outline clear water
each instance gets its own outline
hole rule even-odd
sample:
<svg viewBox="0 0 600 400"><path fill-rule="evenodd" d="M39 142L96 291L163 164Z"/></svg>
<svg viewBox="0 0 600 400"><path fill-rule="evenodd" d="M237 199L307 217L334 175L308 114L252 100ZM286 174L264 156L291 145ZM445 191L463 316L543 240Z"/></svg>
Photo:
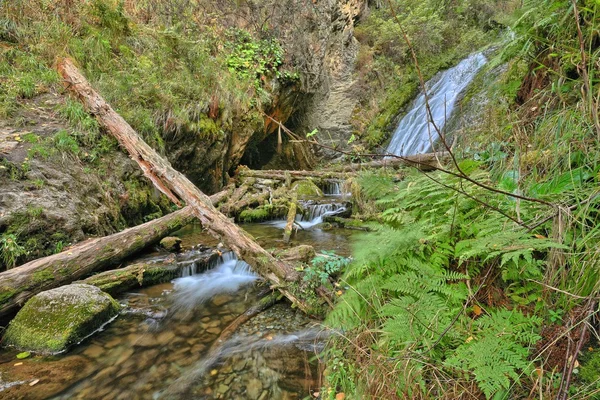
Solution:
<svg viewBox="0 0 600 400"><path fill-rule="evenodd" d="M456 66L440 73L426 84L428 98L433 120L440 131L453 113L459 95L475 77L477 73L488 61L482 53L475 53L463 60ZM399 123L385 153L401 156L414 155L431 151L433 144L440 138L431 123L427 113L425 96L422 92L414 101L410 110Z"/></svg>
<svg viewBox="0 0 600 400"><path fill-rule="evenodd" d="M178 233L189 250L177 256L178 262L187 265L181 277L171 282L128 292L117 299L125 307L120 316L103 330L73 348L66 354L49 357L33 357L17 361L15 351L4 350L0 352L0 398L59 399L303 399L320 387L318 363L314 361L326 334L319 325L285 303L280 303L260 314L238 329L235 336L222 345L220 352L213 354L208 351L226 327L256 301L261 281L244 262L240 261L231 253L225 253L207 270L196 262L203 248L189 249L201 243L216 246L216 241L203 233L198 225L190 225ZM267 224L246 224L242 226L254 236L266 248L311 244L318 250L333 250L348 256L351 231L312 229L299 232L291 244L283 243L281 229ZM158 262L167 256L150 252L134 261Z"/></svg>

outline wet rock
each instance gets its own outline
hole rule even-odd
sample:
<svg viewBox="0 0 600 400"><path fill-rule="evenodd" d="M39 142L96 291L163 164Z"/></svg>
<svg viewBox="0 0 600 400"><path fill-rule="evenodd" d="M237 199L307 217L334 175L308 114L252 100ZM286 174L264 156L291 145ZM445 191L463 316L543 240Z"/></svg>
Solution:
<svg viewBox="0 0 600 400"><path fill-rule="evenodd" d="M168 345L175 337L176 336L174 332L170 331L166 331L161 333L157 336L157 342L158 340L159 344Z"/></svg>
<svg viewBox="0 0 600 400"><path fill-rule="evenodd" d="M70 346L82 340L119 313L120 306L113 298L96 287L84 284L71 284L40 293L29 300L10 323L3 340L6 346L11 346L24 350L45 353L57 353L65 350Z"/></svg>
<svg viewBox="0 0 600 400"><path fill-rule="evenodd" d="M224 384L219 384L219 385L216 391L220 394L224 394L229 390L229 386Z"/></svg>
<svg viewBox="0 0 600 400"><path fill-rule="evenodd" d="M232 300L232 296L225 294L222 294L215 296L212 301L212 302L215 306L219 307L230 302Z"/></svg>
<svg viewBox="0 0 600 400"><path fill-rule="evenodd" d="M84 355L91 358L97 358L105 352L104 348L98 345L91 345L83 352L83 356Z"/></svg>
<svg viewBox="0 0 600 400"><path fill-rule="evenodd" d="M181 239L177 237L164 237L160 242L160 246L164 249L170 252L179 252L181 251L181 247L182 239Z"/></svg>
<svg viewBox="0 0 600 400"><path fill-rule="evenodd" d="M250 400L257 400L261 394L261 393L263 389L262 383L259 379L253 378L248 381L248 383L246 387L246 393L247 395Z"/></svg>

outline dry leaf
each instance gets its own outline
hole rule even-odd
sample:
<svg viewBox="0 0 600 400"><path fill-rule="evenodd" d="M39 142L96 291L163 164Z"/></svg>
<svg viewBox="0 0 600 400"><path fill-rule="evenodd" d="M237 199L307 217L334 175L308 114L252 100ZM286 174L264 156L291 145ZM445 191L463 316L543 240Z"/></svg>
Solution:
<svg viewBox="0 0 600 400"><path fill-rule="evenodd" d="M28 384L30 385L28 386L33 386L37 384L38 382L39 384L40 379L36 379Z"/></svg>

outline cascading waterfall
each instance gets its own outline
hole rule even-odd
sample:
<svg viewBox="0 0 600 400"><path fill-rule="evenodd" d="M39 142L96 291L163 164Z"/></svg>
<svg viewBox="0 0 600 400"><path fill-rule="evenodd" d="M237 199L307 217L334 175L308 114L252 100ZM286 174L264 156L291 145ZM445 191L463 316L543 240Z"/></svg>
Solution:
<svg viewBox="0 0 600 400"><path fill-rule="evenodd" d="M307 229L319 224L322 223L325 216L335 215L345 211L347 206L337 203L306 203L301 206L305 209L304 213L297 215L296 221L302 228Z"/></svg>
<svg viewBox="0 0 600 400"><path fill-rule="evenodd" d="M487 61L486 57L481 53L475 53L463 60L456 66L438 74L426 84L429 105L431 110L432 118L437 127L441 130L452 114L460 93L467 87ZM427 112L425 95L422 93L415 99L409 112L402 118L385 153L403 156L425 153L431 151L433 144L438 138L438 134L431 123Z"/></svg>
<svg viewBox="0 0 600 400"><path fill-rule="evenodd" d="M225 293L233 293L242 287L257 280L258 276L254 273L246 262L239 260L233 252L227 252L222 254L215 267L209 270L205 273L178 278L173 281L174 286L173 297L174 304L172 309L176 312L180 310L192 310L195 306L208 300L218 294Z"/></svg>
<svg viewBox="0 0 600 400"><path fill-rule="evenodd" d="M342 182L334 181L329 181L323 185L322 189L325 196L341 196L342 194Z"/></svg>

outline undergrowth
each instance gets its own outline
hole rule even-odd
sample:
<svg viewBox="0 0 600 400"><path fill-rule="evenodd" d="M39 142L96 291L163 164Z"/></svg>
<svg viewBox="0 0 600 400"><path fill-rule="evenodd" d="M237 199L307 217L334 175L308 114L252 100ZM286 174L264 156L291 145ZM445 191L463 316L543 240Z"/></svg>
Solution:
<svg viewBox="0 0 600 400"><path fill-rule="evenodd" d="M341 282L346 290L325 322L340 333L327 349L326 394L332 399L341 391L349 398L408 399L505 399L526 398L595 399L600 397L597 348L599 333L597 322L599 284L598 261L600 198L597 191L600 130L597 122L600 45L597 37L600 6L596 1L543 0L526 2L515 14L514 37L490 63L487 93L489 103L482 109L482 122L467 129L461 139L463 147L457 151L460 167L472 180L503 192L494 192L463 178L441 173L413 172L401 178L379 174L365 174L355 183L362 202L374 218L384 223L377 232L365 234L356 241L354 260L346 269ZM510 193L544 201L552 206L513 197Z"/></svg>

